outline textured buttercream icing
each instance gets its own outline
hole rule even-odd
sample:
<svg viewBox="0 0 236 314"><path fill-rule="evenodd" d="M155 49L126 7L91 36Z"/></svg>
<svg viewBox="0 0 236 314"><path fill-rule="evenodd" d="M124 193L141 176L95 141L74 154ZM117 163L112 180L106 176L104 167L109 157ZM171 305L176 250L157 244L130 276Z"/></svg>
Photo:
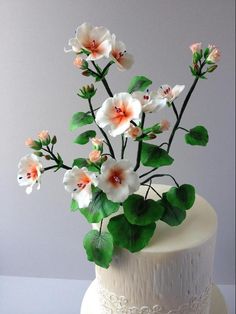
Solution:
<svg viewBox="0 0 236 314"><path fill-rule="evenodd" d="M202 197L197 196L194 206L188 211L186 220L179 227L171 227L159 220L155 234L148 246L138 253L131 253L123 249L116 249L110 269L104 269L96 266L97 292L99 294L101 307L98 314L113 313L151 313L170 314L174 313L179 314L208 314L210 300L215 240L217 225L217 218L214 210ZM168 190L171 187L162 185L153 185L160 194ZM150 190L149 198L158 199L157 195ZM138 193L144 195L146 191L146 187L141 187Z"/></svg>

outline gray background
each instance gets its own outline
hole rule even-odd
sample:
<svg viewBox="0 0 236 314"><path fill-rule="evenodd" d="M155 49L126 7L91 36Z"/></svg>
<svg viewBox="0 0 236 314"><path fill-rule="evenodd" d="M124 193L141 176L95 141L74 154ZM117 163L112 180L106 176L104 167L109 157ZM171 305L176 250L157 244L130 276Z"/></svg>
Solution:
<svg viewBox="0 0 236 314"><path fill-rule="evenodd" d="M171 151L176 161L170 171L182 183L191 183L195 185L199 194L203 195L216 209L219 217L219 228L216 251L215 268L215 282L225 284L233 284L234 278L234 80L234 0L208 0L110 1L68 1L0 0L0 47L1 165L0 187L1 199L0 224L0 275L9 275L89 279L94 277L93 265L87 262L82 245L82 239L89 226L81 215L69 211L70 197L62 185L63 170L56 173L46 173L42 179L42 188L39 192L35 191L29 197L16 183L17 164L20 158L28 152L24 145L24 140L30 136L34 137L42 129L47 129L59 137L57 148L68 165L76 157L87 156L91 146L82 147L72 143L78 132L71 133L68 129L68 123L73 112L86 110L86 103L76 96L77 89L91 80L81 76L79 72L72 64L73 58L72 54L65 54L62 50L78 25L86 21L96 25L104 25L126 43L128 51L135 55L135 64L131 70L123 73L118 72L114 66L108 78L113 92L125 91L131 76L139 74L145 74L154 81L153 88L157 88L161 83L186 84L185 92L176 104L178 108L193 79L187 68L191 61L191 54L188 47L192 42L201 41L205 44L216 43L222 49L222 59L218 70L206 81L200 81L186 111L183 124L187 129L201 123L209 129L210 141L207 148L193 148L184 144L181 130L176 137ZM159 115L152 115L148 118L150 123L165 117L173 121L173 112L165 110ZM95 106L100 104L108 96L99 82ZM161 179L159 183L170 183L170 181ZM133 160L131 149L128 156Z"/></svg>

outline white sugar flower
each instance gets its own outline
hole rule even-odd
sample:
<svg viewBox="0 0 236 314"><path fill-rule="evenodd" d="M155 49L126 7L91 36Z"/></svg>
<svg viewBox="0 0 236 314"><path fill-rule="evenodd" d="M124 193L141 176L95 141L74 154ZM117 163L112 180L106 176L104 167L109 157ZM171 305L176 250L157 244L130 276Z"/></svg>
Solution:
<svg viewBox="0 0 236 314"><path fill-rule="evenodd" d="M110 134L114 137L118 135L123 134L130 126L130 121L138 119L141 112L141 105L139 101L131 96L129 93L119 93L105 100L101 107L97 112L96 117L96 123L102 128L106 127L108 124L111 128Z"/></svg>
<svg viewBox="0 0 236 314"><path fill-rule="evenodd" d="M104 27L94 27L88 23L84 23L77 28L76 37L69 40L69 44L72 48L71 50L77 53L84 49L90 53L86 60L96 60L100 59L104 57L108 58L111 50L111 35L109 31Z"/></svg>
<svg viewBox="0 0 236 314"><path fill-rule="evenodd" d="M22 158L21 159L18 165L18 174L17 179L20 186L26 186L26 193L29 194L32 192L32 189L35 184L38 183L37 189L41 188L40 187L40 178L43 171L43 167L39 160L37 156L33 154L29 154L31 155L27 155Z"/></svg>
<svg viewBox="0 0 236 314"><path fill-rule="evenodd" d="M117 161L111 158L104 162L101 168L101 173L98 179L98 187L106 194L108 199L114 202L124 202L128 197L128 196L132 194L138 190L140 185L139 178L136 172L133 171L133 168L130 162L126 160Z"/></svg>
<svg viewBox="0 0 236 314"><path fill-rule="evenodd" d="M67 190L70 194L71 192L72 199L76 200L77 201L80 208L83 208L88 207L92 199L92 183L95 187L97 184L96 174L89 171L85 167L81 168L74 166L71 170L67 170L64 176L63 181L66 192Z"/></svg>
<svg viewBox="0 0 236 314"><path fill-rule="evenodd" d="M110 55L111 59L115 62L119 70L123 71L124 70L130 69L134 62L133 57L132 55L126 52L126 48L124 43L121 41L117 41L114 33L112 36L112 49Z"/></svg>
<svg viewBox="0 0 236 314"><path fill-rule="evenodd" d="M163 98L158 95L157 92L151 91L153 92L145 92L137 91L132 94L132 96L135 98L139 100L142 106L142 111L146 113L156 112L160 110L166 106L167 102L166 98Z"/></svg>
<svg viewBox="0 0 236 314"><path fill-rule="evenodd" d="M184 89L185 87L185 85L175 85L172 89L172 87L166 84L164 85L162 85L158 90L158 96L165 99L166 98L168 102L168 103L172 103L180 94Z"/></svg>

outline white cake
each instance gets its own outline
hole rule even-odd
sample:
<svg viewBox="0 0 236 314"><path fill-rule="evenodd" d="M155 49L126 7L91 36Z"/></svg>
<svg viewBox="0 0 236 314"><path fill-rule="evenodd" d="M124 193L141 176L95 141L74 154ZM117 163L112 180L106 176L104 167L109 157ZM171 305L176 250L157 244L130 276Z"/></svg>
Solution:
<svg viewBox="0 0 236 314"><path fill-rule="evenodd" d="M197 196L194 206L188 211L186 220L179 227L171 227L159 220L155 234L148 246L141 251L133 254L123 249L116 249L110 269L106 269L96 266L95 292L99 301L94 314L118 313L137 314L149 314L153 313L166 314L209 314L210 310L210 303L212 284L212 277L215 241L217 226L217 218L214 209L202 197ZM156 185L155 187L160 194L166 191L171 187L162 185ZM150 191L149 198L157 199L156 193ZM147 187L141 187L138 193L144 195Z"/></svg>

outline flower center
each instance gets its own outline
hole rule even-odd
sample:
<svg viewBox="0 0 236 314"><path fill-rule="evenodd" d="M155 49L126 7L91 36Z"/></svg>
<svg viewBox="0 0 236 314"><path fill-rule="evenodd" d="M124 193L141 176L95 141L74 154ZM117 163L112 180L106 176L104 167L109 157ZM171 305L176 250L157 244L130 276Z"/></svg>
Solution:
<svg viewBox="0 0 236 314"><path fill-rule="evenodd" d="M83 176L79 178L79 180L77 184L77 187L81 190L83 190L86 186L88 184L92 181L91 180L88 176L84 175ZM74 189L75 192L77 189Z"/></svg>
<svg viewBox="0 0 236 314"><path fill-rule="evenodd" d="M34 164L28 171L26 175L27 179L29 179L36 180L38 177L38 171L36 166Z"/></svg>
<svg viewBox="0 0 236 314"><path fill-rule="evenodd" d="M124 175L122 170L120 169L113 169L110 174L110 175L108 179L111 184L116 187L122 184L122 182L124 179Z"/></svg>
<svg viewBox="0 0 236 314"><path fill-rule="evenodd" d="M122 109L118 107L115 106L115 109L116 113L123 113Z"/></svg>
<svg viewBox="0 0 236 314"><path fill-rule="evenodd" d="M147 95L145 95L143 96L144 100L149 100L149 96Z"/></svg>
<svg viewBox="0 0 236 314"><path fill-rule="evenodd" d="M171 90L170 87L165 88L167 89L163 89L163 91L165 95L169 94Z"/></svg>

